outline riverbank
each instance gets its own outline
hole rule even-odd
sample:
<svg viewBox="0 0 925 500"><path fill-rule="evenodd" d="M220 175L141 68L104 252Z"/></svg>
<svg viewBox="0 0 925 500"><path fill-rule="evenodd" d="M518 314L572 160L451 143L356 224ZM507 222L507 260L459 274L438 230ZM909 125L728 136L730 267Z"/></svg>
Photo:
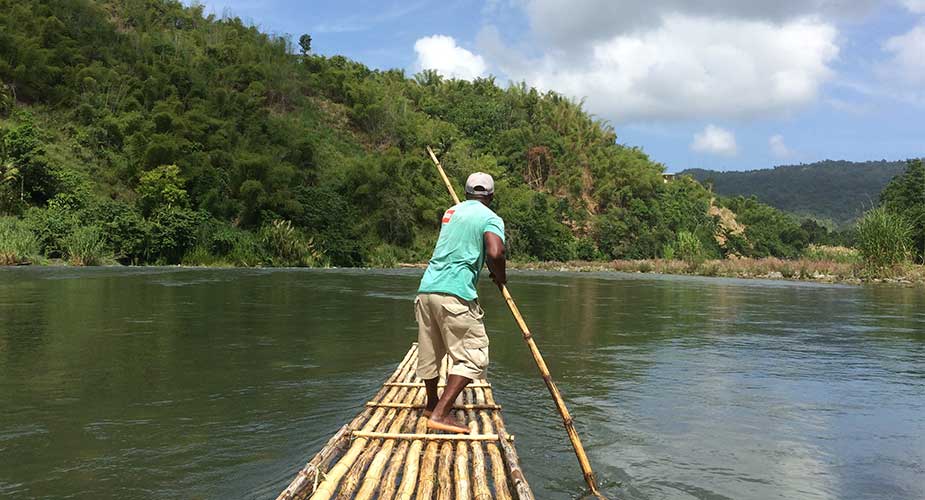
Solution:
<svg viewBox="0 0 925 500"><path fill-rule="evenodd" d="M738 258L719 260L706 260L699 262L688 262L680 260L651 259L637 260L546 262L508 262L509 269L538 271L582 272L617 272L738 278L807 281L826 283L858 284L867 283L891 283L905 285L925 285L925 266L913 264L900 265L875 275L859 264L805 259L788 260L773 258ZM399 267L424 268L426 263L399 264Z"/></svg>
<svg viewBox="0 0 925 500"><path fill-rule="evenodd" d="M861 264L808 259L785 260L771 257L758 259L744 258L690 262L681 260L649 259L638 260L543 262L526 262L508 261L508 268L517 270L572 272L615 272L736 278L804 281L849 284L880 283L925 286L925 266L907 263L874 274ZM13 265L72 266L68 262L60 259L48 259L42 258L28 263L22 262ZM236 266L223 261L205 265L180 265L175 267L202 268L273 267L269 266ZM413 263L399 263L385 267L425 269L426 262ZM121 266L110 261L109 265Z"/></svg>
<svg viewBox="0 0 925 500"><path fill-rule="evenodd" d="M753 279L799 280L829 283L861 284L866 283L891 283L909 285L925 285L925 266L912 264L899 265L873 274L860 264L806 259L785 260L773 258L744 258L688 262L680 260L649 259L643 260L622 260L603 262L586 262L582 261L559 263L554 262L540 263L513 263L513 269L589 272L611 271L635 273L648 273Z"/></svg>

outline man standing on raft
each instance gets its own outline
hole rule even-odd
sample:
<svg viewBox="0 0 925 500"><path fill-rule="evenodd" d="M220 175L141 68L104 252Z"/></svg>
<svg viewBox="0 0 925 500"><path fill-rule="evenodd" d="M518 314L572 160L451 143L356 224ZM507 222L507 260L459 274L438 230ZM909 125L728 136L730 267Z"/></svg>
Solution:
<svg viewBox="0 0 925 500"><path fill-rule="evenodd" d="M421 281L415 301L415 315L419 327L417 375L424 380L427 394L427 403L424 415L429 418L427 425L430 429L466 434L470 430L450 414L457 397L472 380L484 378L489 359L488 353L489 341L482 320L484 313L477 300L476 286L483 262L487 263L493 281L500 287L506 283L506 263L504 253L504 221L489 208L493 198L494 182L490 175L478 172L468 176L465 188L467 199L444 212L440 234L432 257ZM438 382L440 365L445 355L450 355L451 365L443 394L438 399Z"/></svg>

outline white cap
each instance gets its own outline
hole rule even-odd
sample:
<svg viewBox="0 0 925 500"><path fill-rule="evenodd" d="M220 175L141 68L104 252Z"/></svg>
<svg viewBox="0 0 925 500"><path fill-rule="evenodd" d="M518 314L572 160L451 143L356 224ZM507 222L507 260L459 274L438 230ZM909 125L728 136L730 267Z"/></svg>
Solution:
<svg viewBox="0 0 925 500"><path fill-rule="evenodd" d="M480 172L477 172L470 175L466 181L465 190L467 194L474 195L491 195L494 191L494 182L492 177L488 174Z"/></svg>

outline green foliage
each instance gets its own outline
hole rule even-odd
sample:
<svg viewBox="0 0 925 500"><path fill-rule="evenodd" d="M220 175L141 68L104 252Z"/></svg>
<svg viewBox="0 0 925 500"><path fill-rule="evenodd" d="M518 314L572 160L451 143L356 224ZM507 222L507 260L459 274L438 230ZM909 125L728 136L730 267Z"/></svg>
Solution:
<svg viewBox="0 0 925 500"><path fill-rule="evenodd" d="M509 256L522 260L550 260L654 257L676 242L678 232L686 231L700 241L705 255L717 255L709 192L689 178L664 184L660 175L665 167L650 160L641 149L619 145L615 129L585 112L582 103L515 83L503 89L491 77L467 81L447 79L430 70L409 78L400 70L374 70L341 56L312 55L310 35L301 36L295 49L290 39L263 33L237 18L204 17L203 7L171 0L46 2L26 0L0 8L0 115L10 115L0 123L0 212L22 215L46 257L66 257L69 238L91 241L89 227L98 228L105 250L124 264L183 263L250 265L390 265L402 260L425 260L433 247L449 198L423 149L433 145L457 188L473 170L490 172L499 183L495 209L506 220ZM748 206L756 229L740 246L756 253L785 256L799 253L803 233L783 234L779 213Z"/></svg>
<svg viewBox="0 0 925 500"><path fill-rule="evenodd" d="M878 207L867 212L857 224L857 247L868 268L873 271L880 271L888 269L907 260L910 253L912 228L908 221L902 216L882 207Z"/></svg>
<svg viewBox="0 0 925 500"><path fill-rule="evenodd" d="M507 236L507 247L509 255L513 258L564 261L577 257L574 246L575 240L567 227L560 222L547 196L523 189L517 190L511 189L502 196L512 200L498 209L499 215L504 219Z"/></svg>
<svg viewBox="0 0 925 500"><path fill-rule="evenodd" d="M46 156L42 138L31 114L27 112L17 112L13 120L14 125L5 129L0 129L0 162L3 166L4 175L0 180L3 184L6 201L4 211L11 212L17 200L21 202L44 203L57 193L57 182Z"/></svg>
<svg viewBox="0 0 925 500"><path fill-rule="evenodd" d="M187 191L183 188L184 182L180 175L180 168L175 165L163 165L141 175L137 189L139 205L143 214L148 215L160 207L178 207L182 208L188 205Z"/></svg>
<svg viewBox="0 0 925 500"><path fill-rule="evenodd" d="M766 257L771 256L789 258L797 258L810 242L810 236L793 217L765 204L759 202L755 197L748 198L740 197L719 200L721 205L732 210L736 215L737 221L746 226L745 234L746 240L733 245L743 256L758 257Z"/></svg>
<svg viewBox="0 0 925 500"><path fill-rule="evenodd" d="M683 260L691 264L698 264L704 260L704 250L703 245L700 239L692 233L687 231L680 231L677 235L677 239L674 245L674 253Z"/></svg>
<svg viewBox="0 0 925 500"><path fill-rule="evenodd" d="M0 81L0 116L7 115L13 108L15 104L13 89L9 86Z"/></svg>
<svg viewBox="0 0 925 500"><path fill-rule="evenodd" d="M299 37L299 45L301 54L304 56L311 52L311 44L312 38L309 34L304 34Z"/></svg>
<svg viewBox="0 0 925 500"><path fill-rule="evenodd" d="M582 237L577 240L575 246L575 255L578 259L587 261L598 260L602 258L602 256L595 244L593 239L586 237Z"/></svg>
<svg viewBox="0 0 925 500"><path fill-rule="evenodd" d="M76 228L64 238L64 245L66 252L66 258L71 265L80 266L97 266L111 259L111 254L107 248L106 241L101 229L96 226L81 226Z"/></svg>
<svg viewBox="0 0 925 500"><path fill-rule="evenodd" d="M318 266L322 264L324 259L323 255L314 248L313 240L304 238L300 231L296 230L289 221L281 220L276 220L262 227L260 231L260 238L269 256L271 264L277 266Z"/></svg>
<svg viewBox="0 0 925 500"><path fill-rule="evenodd" d="M925 261L925 163L920 159L908 161L904 172L893 179L886 188L881 195L881 202L884 207L894 213L902 215L911 225L912 250L920 261Z"/></svg>
<svg viewBox="0 0 925 500"><path fill-rule="evenodd" d="M297 198L303 210L292 220L299 227L306 228L319 250L336 266L360 266L364 260L358 232L352 222L359 219L359 215L354 207L347 202L345 198L330 187L302 187L297 194Z"/></svg>
<svg viewBox="0 0 925 500"><path fill-rule="evenodd" d="M856 249L837 246L810 245L803 253L803 258L815 261L825 261L850 264L857 264L862 262L860 254Z"/></svg>
<svg viewBox="0 0 925 500"><path fill-rule="evenodd" d="M147 261L163 264L178 264L187 251L191 249L197 242L197 231L200 225L204 223L204 214L189 209L174 207L164 207L157 210L149 220L150 226L150 242L148 246L149 257Z"/></svg>
<svg viewBox="0 0 925 500"><path fill-rule="evenodd" d="M112 250L114 259L124 264L144 264L149 254L148 247L151 231L151 225L136 208L126 203L113 200L105 200L86 209L81 215L82 223L100 226L107 247Z"/></svg>
<svg viewBox="0 0 925 500"><path fill-rule="evenodd" d="M836 224L844 226L859 218L876 200L879 194L894 176L902 172L904 162L873 161L869 162L827 161L739 172L723 172L695 169L683 171L678 175L689 175L701 182L711 185L716 194L729 197L742 196L747 197L754 196L762 202L784 211L804 217L809 217L832 221Z"/></svg>
<svg viewBox="0 0 925 500"><path fill-rule="evenodd" d="M15 217L0 217L0 265L13 265L29 261L39 255L40 251L39 243L27 224Z"/></svg>
<svg viewBox="0 0 925 500"><path fill-rule="evenodd" d="M24 213L24 221L36 237L39 245L40 252L48 258L60 258L66 255L65 239L80 225L79 219L75 211L65 206L55 204L44 208L32 207Z"/></svg>

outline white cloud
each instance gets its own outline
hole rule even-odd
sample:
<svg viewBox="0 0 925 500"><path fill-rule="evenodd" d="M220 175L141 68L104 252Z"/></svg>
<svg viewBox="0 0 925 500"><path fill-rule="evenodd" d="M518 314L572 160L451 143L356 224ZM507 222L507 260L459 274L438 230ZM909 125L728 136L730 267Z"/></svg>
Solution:
<svg viewBox="0 0 925 500"><path fill-rule="evenodd" d="M907 33L890 38L883 44L883 49L891 54L891 58L879 68L881 76L885 81L903 83L915 86L925 84L925 23L922 23ZM925 5L925 0L921 1Z"/></svg>
<svg viewBox="0 0 925 500"><path fill-rule="evenodd" d="M574 98L586 98L590 111L618 122L713 117L748 117L786 112L816 100L820 87L834 74L829 66L839 53L836 43L837 30L831 25L813 18L800 19L780 24L762 21L748 21L669 14L655 28L594 41L584 51L551 50L534 60L496 43L483 45L484 52L513 80L521 80L545 90L554 90Z"/></svg>
<svg viewBox="0 0 925 500"><path fill-rule="evenodd" d="M774 156L778 158L786 158L792 155L793 151L785 144L783 136L779 134L769 137L769 146Z"/></svg>
<svg viewBox="0 0 925 500"><path fill-rule="evenodd" d="M914 13L920 14L925 13L925 0L902 0L903 5L909 10Z"/></svg>
<svg viewBox="0 0 925 500"><path fill-rule="evenodd" d="M694 135L694 139L690 146L693 151L704 153L726 156L732 156L736 155L738 150L735 138L732 132L714 125L707 125L704 130Z"/></svg>
<svg viewBox="0 0 925 500"><path fill-rule="evenodd" d="M487 66L482 56L478 55L458 46L454 38L443 35L434 35L418 39L415 43L414 49L417 54L416 69L420 70L427 69L433 69L445 77L469 80L486 75Z"/></svg>
<svg viewBox="0 0 925 500"><path fill-rule="evenodd" d="M534 34L560 48L581 46L586 42L606 39L623 34L632 34L650 30L660 26L665 15L698 16L729 20L749 20L780 24L815 15L828 19L837 18L858 18L881 4L884 0L786 0L764 1L721 0L522 0ZM924 0L902 0L908 4L921 2Z"/></svg>

